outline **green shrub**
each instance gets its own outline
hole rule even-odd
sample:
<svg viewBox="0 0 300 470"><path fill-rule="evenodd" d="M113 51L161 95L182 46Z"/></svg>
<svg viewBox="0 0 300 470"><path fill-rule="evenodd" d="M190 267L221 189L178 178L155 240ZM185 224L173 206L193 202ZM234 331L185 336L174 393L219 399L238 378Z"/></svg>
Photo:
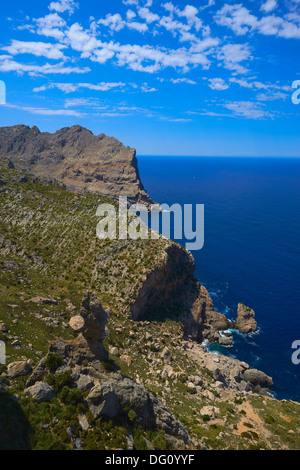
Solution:
<svg viewBox="0 0 300 470"><path fill-rule="evenodd" d="M203 421L208 422L206 421L210 421L210 416L208 415L203 415L202 417Z"/></svg>
<svg viewBox="0 0 300 470"><path fill-rule="evenodd" d="M135 411L131 409L128 413L128 417L131 422L134 422L137 417L137 415Z"/></svg>
<svg viewBox="0 0 300 470"><path fill-rule="evenodd" d="M60 374L51 374L47 376L45 380L48 384L52 386L55 392L58 393L61 391L64 386L68 386L69 388L72 383L72 379L71 376L70 371L66 371Z"/></svg>
<svg viewBox="0 0 300 470"><path fill-rule="evenodd" d="M54 373L63 362L63 358L61 356L51 353L50 352L47 356L45 364L51 373Z"/></svg>
<svg viewBox="0 0 300 470"><path fill-rule="evenodd" d="M81 390L77 389L72 389L65 385L62 389L59 395L59 397L63 403L70 405L75 405L75 406L81 402L83 397L82 394Z"/></svg>
<svg viewBox="0 0 300 470"><path fill-rule="evenodd" d="M117 370L117 368L113 361L103 361L102 364L106 371L109 372L113 372Z"/></svg>

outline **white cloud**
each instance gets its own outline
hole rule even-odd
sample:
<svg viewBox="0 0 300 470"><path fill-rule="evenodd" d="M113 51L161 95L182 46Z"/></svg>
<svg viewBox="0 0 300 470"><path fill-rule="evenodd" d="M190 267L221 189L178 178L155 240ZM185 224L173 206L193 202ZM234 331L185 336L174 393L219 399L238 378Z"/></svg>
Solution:
<svg viewBox="0 0 300 470"><path fill-rule="evenodd" d="M233 114L237 116L242 117L249 119L254 119L273 118L274 114L264 108L260 103L256 103L252 101L238 101L234 102L229 102L224 104L224 107L233 112Z"/></svg>
<svg viewBox="0 0 300 470"><path fill-rule="evenodd" d="M117 88L123 88L126 84L122 82L102 82L97 84L87 83L52 83L46 86L39 87L33 89L34 92L38 92L56 88L66 93L74 92L82 88L88 89L96 91L106 91Z"/></svg>
<svg viewBox="0 0 300 470"><path fill-rule="evenodd" d="M58 40L62 40L64 37L64 33L61 29L65 27L66 23L64 19L60 17L57 13L53 13L34 20L37 26L37 34L46 36L47 37L52 37Z"/></svg>
<svg viewBox="0 0 300 470"><path fill-rule="evenodd" d="M261 5L260 10L265 11L263 12L268 13L273 10L277 7L277 0L266 0L266 2L265 2Z"/></svg>
<svg viewBox="0 0 300 470"><path fill-rule="evenodd" d="M248 81L249 80L243 79L238 79L235 77L231 77L229 80L230 82L238 84L239 86L244 88L253 89L253 83Z"/></svg>
<svg viewBox="0 0 300 470"><path fill-rule="evenodd" d="M147 31L148 27L145 23L141 23L134 21L124 21L119 13L117 13L113 15L112 14L108 14L105 19L100 19L97 23L107 27L112 31L119 31L123 29L125 27L141 32L143 32Z"/></svg>
<svg viewBox="0 0 300 470"><path fill-rule="evenodd" d="M207 4L197 8L199 8L199 10L203 10L212 6L215 5L215 0L208 0L208 3Z"/></svg>
<svg viewBox="0 0 300 470"><path fill-rule="evenodd" d="M267 14L274 8L271 9L272 4L275 8L275 4L268 1L263 5L268 9L269 8L268 12L264 11L266 15L259 19L259 18L250 13L250 11L241 4L236 4L232 5L226 4L216 14L214 18L217 24L229 27L234 32L238 35L244 35L250 32L258 32L264 35L272 35L289 39L289 38L300 39L300 15L294 12L286 14L282 17Z"/></svg>
<svg viewBox="0 0 300 470"><path fill-rule="evenodd" d="M275 90L290 91L290 86L282 85L278 83L272 83L266 82L264 83L256 80L237 79L236 77L232 77L228 80L233 83L237 83L239 86L250 89L257 90L264 90L271 93Z"/></svg>
<svg viewBox="0 0 300 470"><path fill-rule="evenodd" d="M256 99L260 101L273 101L280 100L280 101L288 99L290 96L290 94L284 93L281 91L276 91L270 90L269 93L261 93L256 96Z"/></svg>
<svg viewBox="0 0 300 470"><path fill-rule="evenodd" d="M126 5L137 5L139 4L139 0L122 0L122 3Z"/></svg>
<svg viewBox="0 0 300 470"><path fill-rule="evenodd" d="M32 76L52 74L67 74L74 73L81 74L89 72L91 68L85 67L82 68L74 66L65 66L65 62L61 62L53 65L49 64L39 65L35 65L20 63L8 58L0 59L0 72L15 72L20 75L27 73Z"/></svg>
<svg viewBox="0 0 300 470"><path fill-rule="evenodd" d="M169 16L163 16L158 23L168 31L172 32L174 36L178 33L181 35L184 40L192 39L190 32L194 27L197 33L202 27L204 32L209 33L209 27L204 28L201 20L198 16L198 9L195 7L190 5L186 5L182 11L176 7L170 2L161 5L169 12ZM175 19L175 15L178 18L185 18L187 24L182 22ZM194 35L193 39L197 39Z"/></svg>
<svg viewBox="0 0 300 470"><path fill-rule="evenodd" d="M68 11L71 13L73 13L74 9L78 7L78 4L73 0L60 0L56 2L51 2L49 6L49 9L58 12L62 13L66 11Z"/></svg>
<svg viewBox="0 0 300 470"><path fill-rule="evenodd" d="M151 12L150 11L149 9L144 7L145 8L139 8L138 11L139 16L143 19L148 23L151 23L159 20L159 16L158 15Z"/></svg>
<svg viewBox="0 0 300 470"><path fill-rule="evenodd" d="M195 27L196 31L199 31L202 26L202 21L197 17L198 11L198 9L193 6L189 5L186 5L183 11L176 10L178 15L187 19L189 25Z"/></svg>
<svg viewBox="0 0 300 470"><path fill-rule="evenodd" d="M190 79L186 78L178 78L176 79L170 79L171 82L175 84L181 83L185 83L195 85L198 83Z"/></svg>
<svg viewBox="0 0 300 470"><path fill-rule="evenodd" d="M49 59L58 59L56 60L64 59L64 56L61 50L67 47L61 44L56 44L40 42L29 42L14 40L12 40L10 46L1 47L8 52L13 55L22 54L32 54L36 56L41 56L45 57Z"/></svg>
<svg viewBox="0 0 300 470"><path fill-rule="evenodd" d="M140 32L144 32L148 30L148 26L144 23L134 22L127 22L126 25L129 29L133 29L138 31Z"/></svg>
<svg viewBox="0 0 300 470"><path fill-rule="evenodd" d="M157 91L157 89L153 87L149 87L147 84L143 84L141 87L141 91L145 93L153 92Z"/></svg>
<svg viewBox="0 0 300 470"><path fill-rule="evenodd" d="M214 90L218 90L219 91L224 90L229 88L229 85L225 83L224 79L220 78L211 78L213 79L209 79L210 84L209 85L210 88Z"/></svg>
<svg viewBox="0 0 300 470"><path fill-rule="evenodd" d="M246 44L227 44L223 46L218 50L218 59L223 62L224 67L235 72L242 74L246 73L248 70L240 63L246 61L253 59L248 45Z"/></svg>
<svg viewBox="0 0 300 470"><path fill-rule="evenodd" d="M191 120L193 119L185 118L176 118L172 119L168 118L163 118L169 121L170 122L181 122L185 123L193 121Z"/></svg>
<svg viewBox="0 0 300 470"><path fill-rule="evenodd" d="M123 21L121 15L118 13L114 14L107 14L105 19L102 19L98 20L98 24L101 24L108 27L113 31L119 31L124 28L124 27L126 23L127 22Z"/></svg>
<svg viewBox="0 0 300 470"><path fill-rule="evenodd" d="M208 49L214 48L219 45L220 41L219 39L215 38L208 37L202 40L198 39L194 42L193 43L190 48L190 52L202 52Z"/></svg>
<svg viewBox="0 0 300 470"><path fill-rule="evenodd" d="M68 116L81 117L85 116L85 114L74 110L58 109L41 108L24 106L20 106L7 103L8 104L2 105L4 106L17 109L24 111L26 111L32 114L51 116L56 116L61 115Z"/></svg>
<svg viewBox="0 0 300 470"><path fill-rule="evenodd" d="M241 4L236 4L232 5L226 4L217 12L215 16L215 20L217 24L229 27L238 35L243 35L255 28L257 24L257 19L254 15L250 14L249 10Z"/></svg>
<svg viewBox="0 0 300 470"><path fill-rule="evenodd" d="M97 108L98 109L106 109L107 107L102 104L102 102L96 99L82 98L71 98L65 100L65 105L64 103L65 108L75 107L82 106L92 106Z"/></svg>
<svg viewBox="0 0 300 470"><path fill-rule="evenodd" d="M126 13L126 16L128 20L132 20L135 16L136 18L136 14L133 10L129 9Z"/></svg>
<svg viewBox="0 0 300 470"><path fill-rule="evenodd" d="M94 54L90 57L92 61L100 63L104 63L108 60L112 58L115 54L114 50L110 49L106 47L102 47L104 48L94 50L93 53Z"/></svg>
<svg viewBox="0 0 300 470"><path fill-rule="evenodd" d="M86 54L86 53L90 54L93 50L99 47L100 42L88 31L83 30L83 29L79 23L74 23L66 32L66 40L69 45L75 50Z"/></svg>

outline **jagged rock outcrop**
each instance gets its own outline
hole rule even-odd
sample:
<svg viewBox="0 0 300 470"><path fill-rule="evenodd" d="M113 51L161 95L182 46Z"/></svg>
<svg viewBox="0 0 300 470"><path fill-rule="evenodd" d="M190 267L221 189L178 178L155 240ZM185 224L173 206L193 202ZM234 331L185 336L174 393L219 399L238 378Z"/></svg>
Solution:
<svg viewBox="0 0 300 470"><path fill-rule="evenodd" d="M81 333L75 340L66 340L60 339L49 344L48 355L41 360L27 381L24 393L30 395L40 403L44 401L50 401L55 397L54 389L46 382L50 372L47 364L49 357L61 357L54 374L62 374L68 370L72 380L71 387L80 389L82 391L89 391L85 403L94 417L105 416L112 418L134 412L135 424L146 429L156 430L161 429L171 436L175 436L180 442L182 446L191 443L190 439L184 427L179 421L165 406L160 400L142 386L136 383L130 378L123 375L111 363L108 371L105 365L108 357L103 346L107 316L95 294L89 291L84 294L79 314L71 317L70 326Z"/></svg>
<svg viewBox="0 0 300 470"><path fill-rule="evenodd" d="M80 352L83 358L85 357L90 359L93 355L95 359L104 360L109 356L103 345L103 341L106 333L105 328L107 319L107 315L96 295L89 291L84 293L79 314L75 315L70 318L69 324L79 335L75 342L75 351Z"/></svg>
<svg viewBox="0 0 300 470"><path fill-rule="evenodd" d="M123 146L117 139L101 134L96 136L90 131L78 125L61 129L52 134L47 132L42 132L35 126L16 125L9 127L0 127L0 156L8 157L16 169L22 169L36 176L46 178L55 179L63 184L72 191L89 191L109 197L116 200L120 195L127 196L129 203L138 203L151 204L152 200L146 192L140 180L135 149Z"/></svg>
<svg viewBox="0 0 300 470"><path fill-rule="evenodd" d="M256 331L257 327L257 323L255 319L254 320L255 314L254 310L248 307L242 303L239 303L238 306L237 313L237 317L233 325L233 327L242 333L246 334L252 332Z"/></svg>
<svg viewBox="0 0 300 470"><path fill-rule="evenodd" d="M165 406L160 400L142 386L136 383L131 379L120 374L111 374L102 377L102 381L98 382L91 390L87 398L87 402L94 417L98 417L102 414L105 414L112 418L117 416L125 412L125 410L132 410L136 413L135 424L151 429L162 429L168 434L176 436L187 443L189 439L184 427Z"/></svg>

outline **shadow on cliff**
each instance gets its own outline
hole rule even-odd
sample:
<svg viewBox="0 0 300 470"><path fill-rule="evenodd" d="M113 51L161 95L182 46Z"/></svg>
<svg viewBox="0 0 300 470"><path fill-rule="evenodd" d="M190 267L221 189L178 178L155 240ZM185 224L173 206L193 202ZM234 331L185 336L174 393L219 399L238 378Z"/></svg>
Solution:
<svg viewBox="0 0 300 470"><path fill-rule="evenodd" d="M0 450L30 450L29 439L30 425L20 405L6 392L0 390Z"/></svg>

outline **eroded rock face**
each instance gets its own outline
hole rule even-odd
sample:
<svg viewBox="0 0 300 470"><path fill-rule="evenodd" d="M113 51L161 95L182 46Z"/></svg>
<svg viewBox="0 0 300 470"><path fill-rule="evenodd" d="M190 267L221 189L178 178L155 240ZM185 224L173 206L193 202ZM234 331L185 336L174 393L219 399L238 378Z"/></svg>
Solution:
<svg viewBox="0 0 300 470"><path fill-rule="evenodd" d="M257 323L254 318L255 317L255 313L252 309L241 303L239 303L238 306L237 313L237 317L234 323L234 328L241 332L245 334L256 331L257 327Z"/></svg>
<svg viewBox="0 0 300 470"><path fill-rule="evenodd" d="M53 134L42 132L35 126L31 128L23 125L0 128L0 156L8 157L16 168L23 169L36 176L55 179L63 184L72 191L88 191L103 195L117 200L119 195L127 196L128 202L134 203L140 202L146 204L152 203L141 182L138 169L135 149L123 146L118 140L103 134L95 135L90 131L78 125L61 129Z"/></svg>
<svg viewBox="0 0 300 470"><path fill-rule="evenodd" d="M174 242L170 242L165 248L160 260L152 271L148 273L131 308L131 317L135 320L139 320L147 317L149 311L155 317L155 311L160 309L167 308L169 303L176 302L181 306L180 319L183 323L185 335L196 340L200 340L207 339L212 341L219 338L218 330L226 330L231 326L231 322L222 314L216 311L212 300L206 288L198 282L194 275L195 265L193 255L186 249Z"/></svg>

